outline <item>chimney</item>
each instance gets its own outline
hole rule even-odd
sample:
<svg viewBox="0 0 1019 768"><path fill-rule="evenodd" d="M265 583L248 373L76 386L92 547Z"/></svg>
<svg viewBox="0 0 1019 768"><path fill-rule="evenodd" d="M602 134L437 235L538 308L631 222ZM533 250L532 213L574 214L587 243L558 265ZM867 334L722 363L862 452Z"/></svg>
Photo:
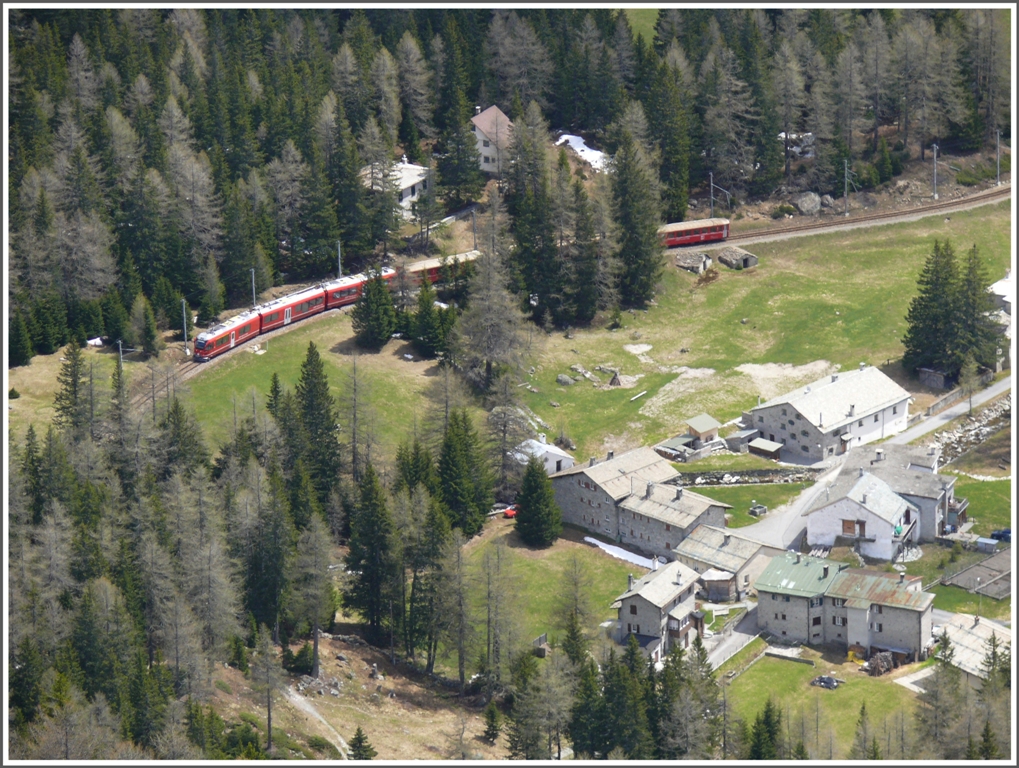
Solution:
<svg viewBox="0 0 1019 768"><path fill-rule="evenodd" d="M849 416L852 417L855 415L855 404L850 404Z"/></svg>
<svg viewBox="0 0 1019 768"><path fill-rule="evenodd" d="M675 500L678 501L682 499L683 495L683 488L681 487L677 487L676 489L675 496Z"/></svg>
<svg viewBox="0 0 1019 768"><path fill-rule="evenodd" d="M408 162L406 154L403 154L402 157L401 161L404 165L408 164Z"/></svg>
<svg viewBox="0 0 1019 768"><path fill-rule="evenodd" d="M544 433L539 433L538 436L540 443L545 444L546 444L547 440L546 434Z"/></svg>
<svg viewBox="0 0 1019 768"><path fill-rule="evenodd" d="M860 362L859 365L859 370L864 370L866 366L865 362Z"/></svg>
<svg viewBox="0 0 1019 768"><path fill-rule="evenodd" d="M481 113L481 107L478 105L476 105L475 108L475 115L477 115Z"/></svg>
<svg viewBox="0 0 1019 768"><path fill-rule="evenodd" d="M823 426L823 412L819 412L819 426Z"/></svg>
<svg viewBox="0 0 1019 768"><path fill-rule="evenodd" d="M614 457L614 451L611 450L607 452L607 460L612 460Z"/></svg>
<svg viewBox="0 0 1019 768"><path fill-rule="evenodd" d="M980 618L978 614L974 618L974 626L978 625L979 623Z"/></svg>
<svg viewBox="0 0 1019 768"><path fill-rule="evenodd" d="M759 394L757 398L758 400L758 406L762 405L761 404L761 397Z"/></svg>
<svg viewBox="0 0 1019 768"><path fill-rule="evenodd" d="M905 572L900 572L899 577L899 583L904 585L906 576Z"/></svg>
<svg viewBox="0 0 1019 768"><path fill-rule="evenodd" d="M861 503L865 505L866 505L867 501L867 495L865 492L863 495L862 493L862 498Z"/></svg>
<svg viewBox="0 0 1019 768"><path fill-rule="evenodd" d="M589 460L589 467L591 467L595 466L596 462L596 457L590 457Z"/></svg>
<svg viewBox="0 0 1019 768"><path fill-rule="evenodd" d="M628 591L632 591L634 584L634 579L632 573L628 573Z"/></svg>
<svg viewBox="0 0 1019 768"><path fill-rule="evenodd" d="M648 482L646 486L645 493L645 499L650 499L653 491L654 486L654 482Z"/></svg>
<svg viewBox="0 0 1019 768"><path fill-rule="evenodd" d="M658 557L653 557L652 560L652 566L651 570L653 571L657 571L659 562Z"/></svg>
<svg viewBox="0 0 1019 768"><path fill-rule="evenodd" d="M833 383L837 381L838 377L838 374L832 374L831 376L831 380Z"/></svg>
<svg viewBox="0 0 1019 768"><path fill-rule="evenodd" d="M823 574L823 578L827 578L829 574L829 566L824 564L822 574Z"/></svg>
<svg viewBox="0 0 1019 768"><path fill-rule="evenodd" d="M729 543L731 536L730 534L726 533L723 538L723 546L727 546Z"/></svg>
<svg viewBox="0 0 1019 768"><path fill-rule="evenodd" d="M876 453L877 461L881 461L884 460L884 453L883 449L878 448L877 450L876 448Z"/></svg>
<svg viewBox="0 0 1019 768"><path fill-rule="evenodd" d="M795 562L796 564L800 564L801 560L801 554L799 553L797 553Z"/></svg>
<svg viewBox="0 0 1019 768"><path fill-rule="evenodd" d="M859 477L863 478L862 477L864 476L865 472L863 467L860 467L859 470Z"/></svg>

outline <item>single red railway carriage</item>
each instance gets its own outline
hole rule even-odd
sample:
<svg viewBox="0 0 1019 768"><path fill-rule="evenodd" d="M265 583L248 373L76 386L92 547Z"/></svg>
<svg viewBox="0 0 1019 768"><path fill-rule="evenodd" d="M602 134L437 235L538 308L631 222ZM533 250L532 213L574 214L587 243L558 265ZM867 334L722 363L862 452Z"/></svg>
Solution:
<svg viewBox="0 0 1019 768"><path fill-rule="evenodd" d="M697 244L728 239L730 220L722 218L710 218L701 220L696 220L666 224L658 229L661 245L666 248Z"/></svg>
<svg viewBox="0 0 1019 768"><path fill-rule="evenodd" d="M261 318L257 310L249 310L203 332L196 337L194 360L201 362L226 352L261 333Z"/></svg>

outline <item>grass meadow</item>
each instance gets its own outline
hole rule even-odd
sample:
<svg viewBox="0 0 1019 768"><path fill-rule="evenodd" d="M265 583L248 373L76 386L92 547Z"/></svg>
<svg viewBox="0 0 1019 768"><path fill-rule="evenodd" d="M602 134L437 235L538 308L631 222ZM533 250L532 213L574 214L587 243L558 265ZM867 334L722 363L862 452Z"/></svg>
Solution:
<svg viewBox="0 0 1019 768"><path fill-rule="evenodd" d="M643 36L646 44L650 45L654 38L654 29L659 13L658 9L648 8L626 8L627 18L635 37L639 34Z"/></svg>
<svg viewBox="0 0 1019 768"><path fill-rule="evenodd" d="M929 590L935 594L934 607L939 609L956 613L963 613L982 616L994 619L1011 619L1011 597L998 600L972 593L961 587L956 586L936 585Z"/></svg>
<svg viewBox="0 0 1019 768"><path fill-rule="evenodd" d="M807 487L805 483L779 483L777 484L764 484L721 486L712 486L700 489L708 497L732 506L728 527L737 528L757 523L759 519L751 516L748 511L753 501L766 506L770 512L791 500Z"/></svg>

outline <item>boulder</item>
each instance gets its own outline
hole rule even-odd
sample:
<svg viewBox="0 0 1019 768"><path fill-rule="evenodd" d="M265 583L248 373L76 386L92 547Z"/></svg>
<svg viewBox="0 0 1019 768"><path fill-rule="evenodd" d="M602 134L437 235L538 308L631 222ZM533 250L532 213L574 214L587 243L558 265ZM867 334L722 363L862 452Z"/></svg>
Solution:
<svg viewBox="0 0 1019 768"><path fill-rule="evenodd" d="M821 206L825 208L834 208L834 201L831 195L825 194L820 199Z"/></svg>
<svg viewBox="0 0 1019 768"><path fill-rule="evenodd" d="M792 200L793 204L802 215L813 215L817 213L821 206L821 199L815 192L809 191L800 195Z"/></svg>
<svg viewBox="0 0 1019 768"><path fill-rule="evenodd" d="M557 385L566 386L570 386L575 383L573 379L568 376L564 374L559 374L556 378Z"/></svg>

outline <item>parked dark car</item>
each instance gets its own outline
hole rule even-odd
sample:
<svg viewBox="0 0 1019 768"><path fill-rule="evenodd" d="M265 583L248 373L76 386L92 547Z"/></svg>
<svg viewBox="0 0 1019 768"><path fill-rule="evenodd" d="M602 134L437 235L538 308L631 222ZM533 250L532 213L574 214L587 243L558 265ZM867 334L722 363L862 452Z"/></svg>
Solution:
<svg viewBox="0 0 1019 768"><path fill-rule="evenodd" d="M994 531L990 535L991 538L1005 543L1010 543L1011 535L1011 529L1003 529Z"/></svg>
<svg viewBox="0 0 1019 768"><path fill-rule="evenodd" d="M811 685L817 686L828 689L837 689L838 683L833 677L827 676L818 676L811 681Z"/></svg>

